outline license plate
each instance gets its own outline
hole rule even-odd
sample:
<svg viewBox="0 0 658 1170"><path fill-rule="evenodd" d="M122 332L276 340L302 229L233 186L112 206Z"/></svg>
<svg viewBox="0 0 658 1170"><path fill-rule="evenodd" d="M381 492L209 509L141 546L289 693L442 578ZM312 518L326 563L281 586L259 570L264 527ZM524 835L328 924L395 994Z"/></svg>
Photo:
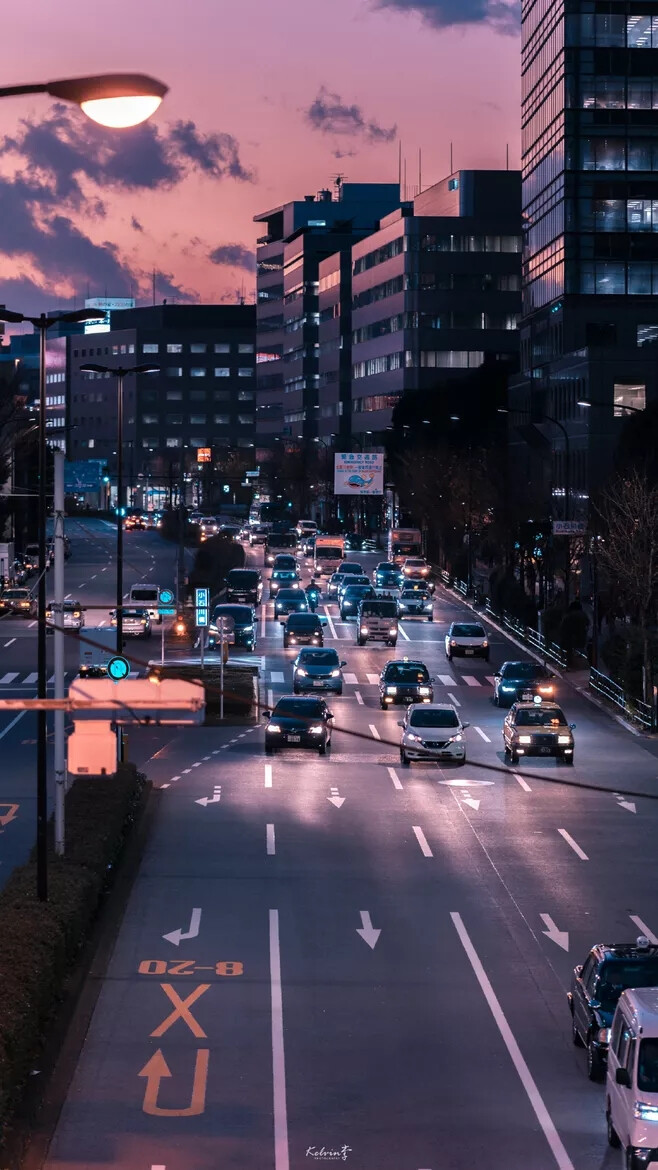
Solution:
<svg viewBox="0 0 658 1170"><path fill-rule="evenodd" d="M465 655L470 656L474 654L474 650L472 649L467 649L469 648L465 649Z"/></svg>
<svg viewBox="0 0 658 1170"><path fill-rule="evenodd" d="M320 688L324 686L324 682L322 681L314 681L313 684L314 687L318 687Z"/></svg>
<svg viewBox="0 0 658 1170"><path fill-rule="evenodd" d="M532 692L526 691L527 692L522 692L522 700L524 701L528 701L532 699Z"/></svg>
<svg viewBox="0 0 658 1170"><path fill-rule="evenodd" d="M301 742L301 736L297 735L287 735L287 741L291 743L297 743Z"/></svg>
<svg viewBox="0 0 658 1170"><path fill-rule="evenodd" d="M541 747L540 749L540 753L542 754L546 754L546 755L550 754L551 749L548 747Z"/></svg>

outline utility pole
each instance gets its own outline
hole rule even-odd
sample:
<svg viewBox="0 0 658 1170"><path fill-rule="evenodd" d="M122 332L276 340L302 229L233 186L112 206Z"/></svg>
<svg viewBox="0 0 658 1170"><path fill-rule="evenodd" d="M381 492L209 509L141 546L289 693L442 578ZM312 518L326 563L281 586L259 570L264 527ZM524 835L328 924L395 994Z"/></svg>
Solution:
<svg viewBox="0 0 658 1170"><path fill-rule="evenodd" d="M54 452L54 602L53 606L54 638L54 699L64 699L65 680L64 621L63 609L64 595L64 452L58 448ZM57 709L54 713L55 814L55 852L60 856L64 856L65 846L66 743L65 738L65 710Z"/></svg>
<svg viewBox="0 0 658 1170"><path fill-rule="evenodd" d="M185 584L185 484L183 448L181 448L179 475L178 509L178 561L177 584L177 604L179 612L184 602Z"/></svg>

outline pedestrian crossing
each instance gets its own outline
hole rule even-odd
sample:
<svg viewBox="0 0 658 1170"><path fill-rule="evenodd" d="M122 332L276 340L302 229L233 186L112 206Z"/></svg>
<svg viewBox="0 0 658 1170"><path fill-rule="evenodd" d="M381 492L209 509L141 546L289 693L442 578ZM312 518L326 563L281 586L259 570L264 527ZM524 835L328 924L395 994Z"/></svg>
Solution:
<svg viewBox="0 0 658 1170"><path fill-rule="evenodd" d="M435 676L435 682L447 687L481 687L494 684L494 676L489 675L483 676L441 674ZM343 676L344 684L352 686L377 686L379 682L379 675L374 673L367 673L360 678L355 673L345 672ZM280 684L286 682L286 677L283 672L263 669L262 674L267 681Z"/></svg>

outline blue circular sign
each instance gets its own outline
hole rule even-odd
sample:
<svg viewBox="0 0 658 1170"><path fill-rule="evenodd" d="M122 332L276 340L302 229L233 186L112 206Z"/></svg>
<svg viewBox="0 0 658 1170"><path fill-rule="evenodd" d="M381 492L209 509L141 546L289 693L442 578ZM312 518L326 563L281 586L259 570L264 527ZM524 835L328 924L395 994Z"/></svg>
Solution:
<svg viewBox="0 0 658 1170"><path fill-rule="evenodd" d="M174 600L174 595L173 590L165 589L160 591L160 599L163 604L167 605L171 604Z"/></svg>
<svg viewBox="0 0 658 1170"><path fill-rule="evenodd" d="M108 662L107 667L109 677L116 682L120 681L128 677L130 673L130 664L123 656L115 656Z"/></svg>

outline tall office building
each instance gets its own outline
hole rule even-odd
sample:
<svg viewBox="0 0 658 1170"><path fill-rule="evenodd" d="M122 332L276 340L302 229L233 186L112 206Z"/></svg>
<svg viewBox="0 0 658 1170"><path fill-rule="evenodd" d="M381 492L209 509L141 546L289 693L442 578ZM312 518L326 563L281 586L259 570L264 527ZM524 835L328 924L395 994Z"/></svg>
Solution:
<svg viewBox="0 0 658 1170"><path fill-rule="evenodd" d="M658 336L658 3L635 4L632 0L526 0L523 7L522 56L522 182L525 229L524 259L524 318L521 330L521 375L513 391L514 423L537 421L555 448L549 477L555 512L573 518L586 515L589 495L609 472L625 406L642 409L657 394L654 344ZM583 400L593 402L590 408L577 406ZM517 464L523 453L518 443Z"/></svg>
<svg viewBox="0 0 658 1170"><path fill-rule="evenodd" d="M311 441L317 434L317 418L319 411L319 266L324 258L347 247L376 228L380 219L399 205L399 188L396 184L338 184L334 191L322 190L299 201L292 201L255 217L255 222L266 225L266 233L257 240L257 457L264 458L278 436Z"/></svg>

